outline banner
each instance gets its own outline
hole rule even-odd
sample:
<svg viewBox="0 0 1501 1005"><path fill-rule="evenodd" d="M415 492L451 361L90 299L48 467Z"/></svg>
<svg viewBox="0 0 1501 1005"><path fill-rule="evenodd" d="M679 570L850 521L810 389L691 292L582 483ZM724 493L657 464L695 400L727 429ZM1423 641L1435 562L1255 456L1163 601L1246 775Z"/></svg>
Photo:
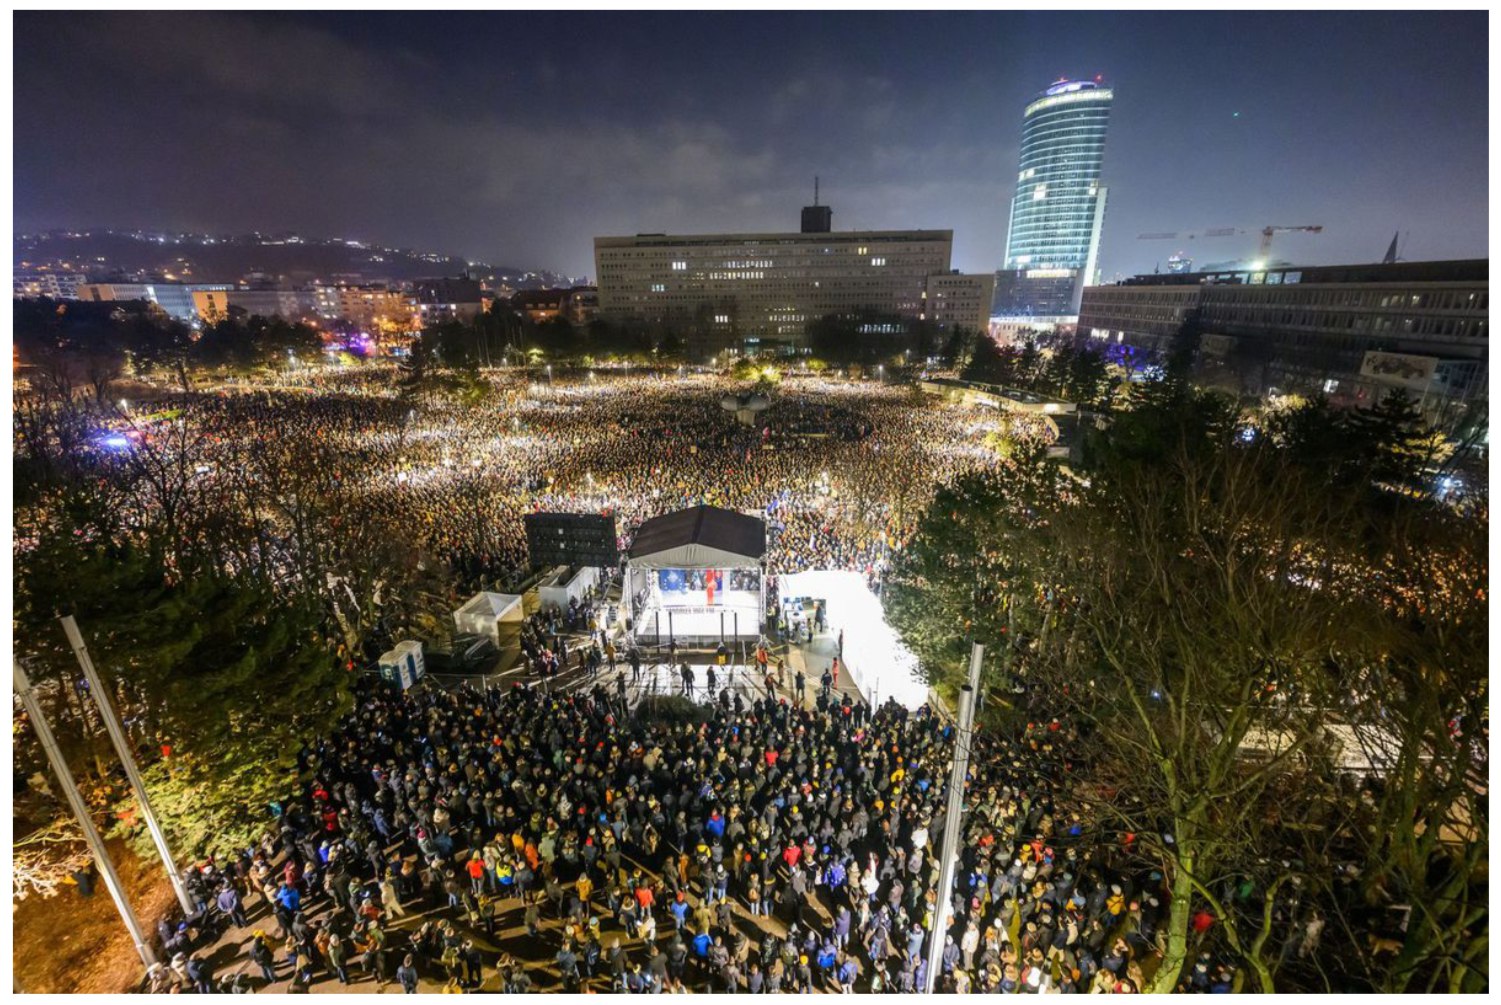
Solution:
<svg viewBox="0 0 1501 1005"><path fill-rule="evenodd" d="M1436 370L1438 361L1436 357L1379 351L1365 352L1360 372L1361 376L1379 381L1384 384L1401 387L1420 392L1427 390Z"/></svg>

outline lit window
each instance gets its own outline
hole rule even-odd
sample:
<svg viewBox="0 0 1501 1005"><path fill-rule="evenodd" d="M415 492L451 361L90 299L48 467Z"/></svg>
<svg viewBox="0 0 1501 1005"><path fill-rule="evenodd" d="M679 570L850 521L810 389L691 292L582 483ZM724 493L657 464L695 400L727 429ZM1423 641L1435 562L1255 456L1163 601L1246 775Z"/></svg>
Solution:
<svg viewBox="0 0 1501 1005"><path fill-rule="evenodd" d="M686 271L687 267L687 261L673 261L671 265L673 271Z"/></svg>
<svg viewBox="0 0 1501 1005"><path fill-rule="evenodd" d="M870 261L872 266L878 267L886 265L886 259L883 257L873 257Z"/></svg>
<svg viewBox="0 0 1501 1005"><path fill-rule="evenodd" d="M1046 199L1047 187L1046 183L1040 183L1034 187L1033 196L1033 201L1041 201Z"/></svg>
<svg viewBox="0 0 1501 1005"><path fill-rule="evenodd" d="M728 324L730 320L729 316L724 314L715 315L715 324Z"/></svg>
<svg viewBox="0 0 1501 1005"><path fill-rule="evenodd" d="M652 292L665 292L666 289L665 284L657 283L656 284L652 284L651 288Z"/></svg>
<svg viewBox="0 0 1501 1005"><path fill-rule="evenodd" d="M868 254L868 247L861 246L863 247L859 247L857 253L862 256Z"/></svg>

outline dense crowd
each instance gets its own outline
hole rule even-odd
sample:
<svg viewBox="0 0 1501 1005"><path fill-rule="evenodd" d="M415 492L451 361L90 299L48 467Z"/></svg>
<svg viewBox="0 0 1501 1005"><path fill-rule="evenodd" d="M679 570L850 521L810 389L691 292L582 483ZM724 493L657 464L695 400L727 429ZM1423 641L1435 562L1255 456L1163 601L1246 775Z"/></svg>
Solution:
<svg viewBox="0 0 1501 1005"><path fill-rule="evenodd" d="M774 992L923 990L934 907L940 820L953 746L953 727L931 711L828 702L811 709L774 693L748 704L710 705L700 723L620 717L604 686L560 696L525 687L397 692L372 684L340 732L311 744L301 755L310 783L279 806L261 844L191 870L203 906L257 927L245 952L263 982L401 984L411 991L420 976L455 989ZM974 742L950 925L944 933L937 988L962 992L1139 991L1154 960L1167 899L1160 874L1128 865L1129 838L1103 832L1069 809L1071 728L1053 720L1011 736L986 733ZM1188 970L1184 990L1226 991L1232 974L1206 957ZM160 989L206 976L201 955L156 971Z"/></svg>
<svg viewBox="0 0 1501 1005"><path fill-rule="evenodd" d="M600 684L568 695L531 690L364 692L346 728L303 752L312 783L285 803L262 844L191 873L203 905L240 923L259 901L268 907L247 952L264 981L371 980L414 988L419 974L465 990L494 975L502 989L909 991L926 987L939 836L932 832L946 785L953 730L938 715L848 702L806 708L782 695L712 704L706 725L638 721ZM847 568L877 577L893 550L904 547L937 485L999 463L989 437L1044 435L1038 422L913 401L911 389L804 379L782 387L756 427L740 426L718 401L733 384L715 377L612 379L553 385L499 377L481 405L433 392L400 392L369 376L310 388L227 388L158 403L191 428L192 464L229 499L237 483L280 499L308 478L339 496L339 521L409 538L447 562L465 588L515 579L526 564L522 516L533 511L614 512L623 540L646 518L701 503L766 513L771 573ZM1020 736L977 739L950 928L944 933L939 987L962 991L1130 991L1142 987L1166 904L1160 875L1126 867L1128 847L1066 810L1068 728L1055 722ZM529 617L521 639L529 664L543 679L569 666L568 634L598 628L588 605ZM181 956L153 973L160 987L207 984L204 958ZM624 658L604 636L573 650L590 676ZM546 959L511 957L502 933L519 921ZM1185 983L1197 990L1221 990L1229 973L1202 961Z"/></svg>
<svg viewBox="0 0 1501 1005"><path fill-rule="evenodd" d="M192 460L209 480L254 471L257 491L307 481L340 490L342 521L380 529L440 559L457 575L460 590L514 582L527 567L523 515L533 511L612 512L624 546L635 527L649 517L702 503L767 514L772 573L818 568L859 570L873 577L907 541L936 485L998 461L984 440L1003 428L1028 436L1044 430L1021 416L986 416L933 402L918 408L909 389L806 378L789 382L775 395L759 429L742 426L718 402L736 383L714 376L638 376L551 384L511 376L491 378L492 398L475 406L434 390L400 393L388 379L315 377L316 386L299 388L231 387L163 400L151 406L159 416L175 409L191 428ZM241 508L270 508L247 499Z"/></svg>

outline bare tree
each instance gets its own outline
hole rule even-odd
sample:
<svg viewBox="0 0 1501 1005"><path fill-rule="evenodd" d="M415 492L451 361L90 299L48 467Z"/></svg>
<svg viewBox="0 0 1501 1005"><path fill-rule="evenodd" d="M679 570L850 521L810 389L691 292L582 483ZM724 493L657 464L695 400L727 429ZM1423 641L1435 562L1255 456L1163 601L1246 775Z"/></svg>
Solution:
<svg viewBox="0 0 1501 1005"><path fill-rule="evenodd" d="M1138 836L1136 847L1162 869L1171 899L1161 965L1151 983L1153 992L1173 991L1190 950L1193 904L1210 905L1234 951L1244 959L1261 991L1275 990L1275 970L1269 963L1277 896L1296 881L1300 868L1279 860L1270 813L1320 742L1325 719L1321 697L1330 662L1345 660L1345 634L1355 626L1340 604L1345 592L1334 588L1354 571L1336 549L1310 544L1341 539L1351 504L1311 488L1299 468L1256 452L1223 447L1197 451L1184 444L1165 466L1121 466L1048 515L1045 533L1025 537L1026 565L1066 603L1068 630L1037 636L1026 659L1032 687L1067 697L1093 727L1101 783L1097 811ZM1227 904L1219 891L1230 881L1250 877L1258 887L1262 909L1251 914Z"/></svg>

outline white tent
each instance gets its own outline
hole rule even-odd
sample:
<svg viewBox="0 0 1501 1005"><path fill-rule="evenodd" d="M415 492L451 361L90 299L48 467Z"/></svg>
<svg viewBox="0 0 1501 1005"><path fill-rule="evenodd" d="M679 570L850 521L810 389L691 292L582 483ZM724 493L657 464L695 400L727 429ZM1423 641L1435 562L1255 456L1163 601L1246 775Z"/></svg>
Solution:
<svg viewBox="0 0 1501 1005"><path fill-rule="evenodd" d="M895 631L886 622L880 600L867 588L864 577L856 572L823 570L781 576L778 587L781 598L806 597L825 600L827 629L835 635L844 631L844 665L863 696L869 701L880 704L892 698L908 709L917 709L928 701L928 686L920 672L917 659L905 646Z"/></svg>
<svg viewBox="0 0 1501 1005"><path fill-rule="evenodd" d="M519 595L479 592L453 614L457 632L487 636L500 649L500 626L504 621L519 624L523 621L522 599Z"/></svg>

